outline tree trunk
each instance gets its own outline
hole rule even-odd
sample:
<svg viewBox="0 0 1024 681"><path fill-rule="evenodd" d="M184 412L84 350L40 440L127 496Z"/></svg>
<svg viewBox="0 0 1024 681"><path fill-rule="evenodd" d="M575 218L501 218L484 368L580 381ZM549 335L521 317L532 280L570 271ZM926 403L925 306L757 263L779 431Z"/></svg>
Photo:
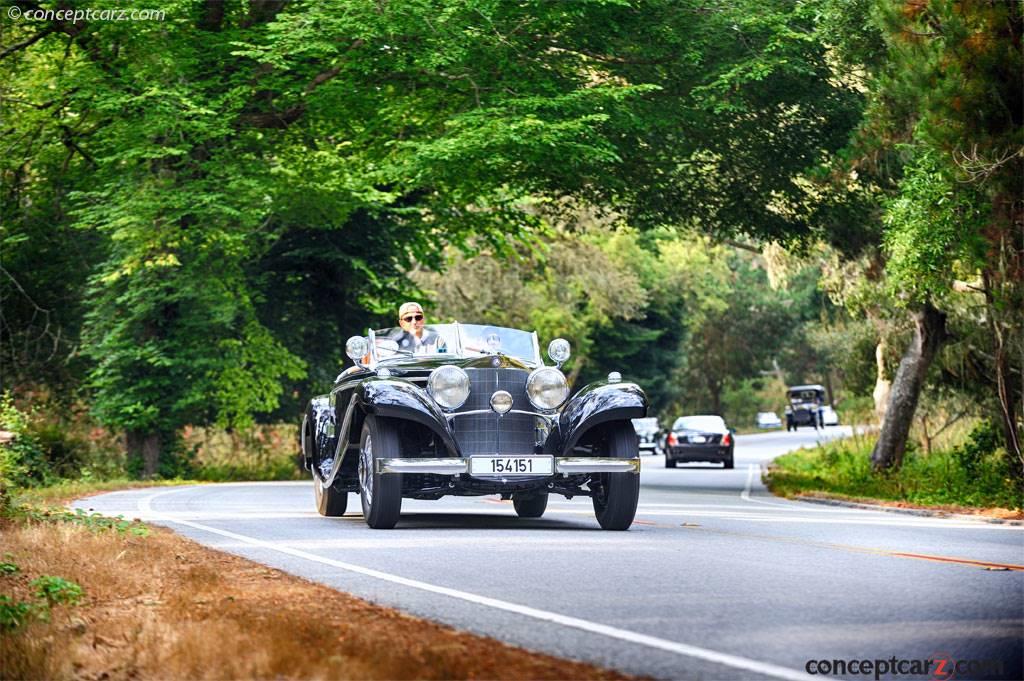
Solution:
<svg viewBox="0 0 1024 681"><path fill-rule="evenodd" d="M1019 398L1021 394L1020 382L1012 372L1004 331L1000 329L994 334L997 394L999 406L999 421L1008 453L1017 463L1017 469L1024 469L1024 453L1020 439L1017 408ZM997 322L993 326L1000 326Z"/></svg>
<svg viewBox="0 0 1024 681"><path fill-rule="evenodd" d="M983 271L983 278L987 312L992 338L996 380L996 392L999 408L999 422L1008 453L1017 462L1014 471L1019 479L1024 479L1024 455L1018 423L1018 406L1024 398L1024 388L1019 372L1013 371L1012 356L1015 344L1024 355L1024 344L1021 340L1021 288L1020 273L1016 278L1010 275L1006 261L1008 257L1007 251L1014 251L1016 246L1003 238L999 245L1000 262L998 269ZM1020 370L1024 372L1024 356L1022 356ZM1016 259L1024 259L1024 255L1017 255ZM1020 272L1022 267L1018 266L1015 271Z"/></svg>
<svg viewBox="0 0 1024 681"><path fill-rule="evenodd" d="M130 430L126 432L127 440L127 447L129 456L138 456L143 462L142 474L144 478L151 478L156 476L159 470L160 448L161 439L159 433L141 430Z"/></svg>
<svg viewBox="0 0 1024 681"><path fill-rule="evenodd" d="M578 355L575 359L572 371L570 373L567 377L567 382L571 390L574 387L583 367L586 362L586 357L582 355Z"/></svg>
<svg viewBox="0 0 1024 681"><path fill-rule="evenodd" d="M824 379L828 403L834 407L836 403L833 391L833 385L832 381L831 370L826 368L824 371Z"/></svg>
<svg viewBox="0 0 1024 681"><path fill-rule="evenodd" d="M926 413L920 420L920 434L921 445L925 455L930 457L932 441L934 436L930 433L928 417Z"/></svg>
<svg viewBox="0 0 1024 681"><path fill-rule="evenodd" d="M879 423L884 423L892 385L886 374L885 367L885 362L886 340L881 334L875 350L876 362L876 381L873 396L876 418Z"/></svg>
<svg viewBox="0 0 1024 681"><path fill-rule="evenodd" d="M921 309L913 314L915 326L914 337L903 356L892 386L884 424L871 456L873 470L898 469L901 465L910 429L928 370L938 351L947 338L946 325L946 315L935 308L928 302Z"/></svg>
<svg viewBox="0 0 1024 681"><path fill-rule="evenodd" d="M713 414L722 415L721 399L722 387L722 383L718 381L709 380L709 392L711 393L713 408Z"/></svg>

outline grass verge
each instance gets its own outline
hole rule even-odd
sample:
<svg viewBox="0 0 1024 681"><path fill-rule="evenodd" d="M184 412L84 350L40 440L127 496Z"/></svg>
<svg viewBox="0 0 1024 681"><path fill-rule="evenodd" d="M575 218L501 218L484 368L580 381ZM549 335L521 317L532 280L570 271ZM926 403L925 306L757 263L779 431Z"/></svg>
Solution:
<svg viewBox="0 0 1024 681"><path fill-rule="evenodd" d="M59 510L46 512L20 505L0 519L0 678L9 679L478 679L625 679L630 677L592 666L538 654L408 616L248 561L199 546L164 529Z"/></svg>
<svg viewBox="0 0 1024 681"><path fill-rule="evenodd" d="M938 509L955 512L980 513L1007 518L1024 518L1024 500L1019 481L1014 478L1004 451L996 450L979 456L964 448L934 452L927 456L915 451L908 452L900 470L888 473L874 473L869 465L873 439L860 437L826 443L813 449L803 449L776 458L769 468L766 482L774 493L787 497L802 494L836 497L856 501Z"/></svg>

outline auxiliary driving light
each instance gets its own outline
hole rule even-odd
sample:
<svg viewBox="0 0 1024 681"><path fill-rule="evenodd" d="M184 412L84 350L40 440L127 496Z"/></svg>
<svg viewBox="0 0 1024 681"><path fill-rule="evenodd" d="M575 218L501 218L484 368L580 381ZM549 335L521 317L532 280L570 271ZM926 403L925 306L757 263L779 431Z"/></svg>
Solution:
<svg viewBox="0 0 1024 681"><path fill-rule="evenodd" d="M510 411L513 405L513 398L509 392L502 390L498 390L492 394L490 401L490 405L493 410L500 415L502 415Z"/></svg>

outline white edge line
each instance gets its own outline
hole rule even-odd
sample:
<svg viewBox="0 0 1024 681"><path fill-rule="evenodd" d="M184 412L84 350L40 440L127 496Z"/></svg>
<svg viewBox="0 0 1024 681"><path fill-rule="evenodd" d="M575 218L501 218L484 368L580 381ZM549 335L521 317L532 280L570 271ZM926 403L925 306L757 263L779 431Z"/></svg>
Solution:
<svg viewBox="0 0 1024 681"><path fill-rule="evenodd" d="M791 510L811 510L809 509L801 509L795 506L753 498L750 496L752 488L754 473L761 470L760 466L756 464L748 464L748 475L744 489L741 493L740 498L745 501L765 505L776 508Z"/></svg>
<svg viewBox="0 0 1024 681"><path fill-rule="evenodd" d="M752 501L750 495L755 468L760 468L752 464L748 464L748 473L744 489L740 494L740 498L745 501Z"/></svg>
<svg viewBox="0 0 1024 681"><path fill-rule="evenodd" d="M187 489L180 488L150 495L139 500L139 508L145 517L183 525L255 546L362 575L413 588L580 630L685 656L699 659L776 678L805 681L817 678L801 671L629 631L551 612L389 574L376 570L340 561L228 531L160 514L152 509L151 502L157 497Z"/></svg>

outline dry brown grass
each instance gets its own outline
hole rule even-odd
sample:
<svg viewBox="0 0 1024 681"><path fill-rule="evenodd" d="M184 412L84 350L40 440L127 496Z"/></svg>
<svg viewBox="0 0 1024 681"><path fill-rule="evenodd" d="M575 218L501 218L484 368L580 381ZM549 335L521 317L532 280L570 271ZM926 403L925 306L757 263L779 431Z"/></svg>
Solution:
<svg viewBox="0 0 1024 681"><path fill-rule="evenodd" d="M0 592L24 601L32 599L30 581L41 575L56 575L82 585L86 596L80 605L55 607L50 623L36 621L10 633L0 633L0 679L624 679L629 677L588 665L540 655L414 618L245 560L204 548L158 527L147 538L50 522L29 522L0 519L0 545L7 561L18 564L20 573L0 577Z"/></svg>

